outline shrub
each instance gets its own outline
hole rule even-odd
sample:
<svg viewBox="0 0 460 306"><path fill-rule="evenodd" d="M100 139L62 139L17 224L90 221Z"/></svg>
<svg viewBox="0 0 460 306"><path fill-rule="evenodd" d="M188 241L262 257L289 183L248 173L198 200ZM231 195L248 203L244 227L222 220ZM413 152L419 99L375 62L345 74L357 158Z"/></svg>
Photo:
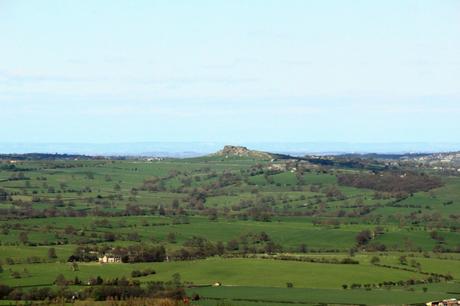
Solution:
<svg viewBox="0 0 460 306"><path fill-rule="evenodd" d="M380 258L377 256L373 256L371 259L371 264L378 264L380 262Z"/></svg>

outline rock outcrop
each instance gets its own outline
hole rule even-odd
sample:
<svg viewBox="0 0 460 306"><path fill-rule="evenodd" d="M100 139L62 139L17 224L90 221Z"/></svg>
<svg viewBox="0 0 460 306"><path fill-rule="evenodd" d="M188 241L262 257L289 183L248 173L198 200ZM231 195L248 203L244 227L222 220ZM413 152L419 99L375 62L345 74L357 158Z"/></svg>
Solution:
<svg viewBox="0 0 460 306"><path fill-rule="evenodd" d="M248 157L264 159L271 159L275 157L271 154L266 152L251 150L243 146L239 146L227 145L222 149L213 155L228 157L234 156L241 157Z"/></svg>

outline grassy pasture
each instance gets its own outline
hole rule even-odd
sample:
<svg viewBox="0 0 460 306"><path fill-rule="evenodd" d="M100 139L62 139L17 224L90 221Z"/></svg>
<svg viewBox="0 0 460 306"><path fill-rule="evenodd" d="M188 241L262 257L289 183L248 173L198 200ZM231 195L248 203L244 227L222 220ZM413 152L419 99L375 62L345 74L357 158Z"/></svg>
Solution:
<svg viewBox="0 0 460 306"><path fill-rule="evenodd" d="M96 263L79 263L79 271L72 271L69 264L65 263L21 264L7 266L5 273L1 274L0 281L15 286L24 286L52 284L57 275L61 273L67 278L72 279L76 276L82 280L86 280L99 275L104 278L129 277L132 270L150 268L154 269L157 274L141 278L143 282L151 280L169 280L174 273L180 273L183 281L190 282L199 285L207 285L219 281L227 285L236 286L285 287L287 282L293 282L295 287L306 288L341 288L342 284L351 284L358 280L362 283L378 283L383 281L415 279L420 279L424 277L417 273L407 271L387 269L373 266L367 264L353 265L327 264L260 259L229 259L212 258L203 260L176 262L126 264L111 264L103 265ZM10 276L10 271L22 272L25 268L30 275L23 278L16 279Z"/></svg>
<svg viewBox="0 0 460 306"><path fill-rule="evenodd" d="M217 221L210 221L205 217L188 217L189 224L173 224L173 218L160 216L143 216L113 217L109 218L88 216L77 218L60 217L41 219L29 219L7 222L11 224L20 224L32 230L29 235L30 241L37 243L49 243L56 240L53 233L44 231L45 226L50 226L71 241L80 237L63 234L66 227L71 226L78 230L82 230L88 235L95 233L99 235L108 232L121 235L121 239L130 233L134 231L140 235L142 241L149 242L153 239L162 240L171 232L176 233L178 245L194 236L206 237L210 240L216 242L220 241L225 242L248 233L266 232L276 242L282 245L286 250L295 251L301 244L305 244L312 249L335 249L346 251L355 244L355 237L357 233L365 229L373 229L374 225L360 224L342 225L338 228L313 225L309 217L281 217L268 222L227 220L219 217ZM426 251L432 250L436 243L423 228L413 230L392 225L386 225L384 234L376 237L374 242L383 243L393 249L402 250L408 246ZM440 234L445 240L444 245L454 247L458 246L460 242L460 233L441 230ZM0 234L0 241L4 244L17 244L19 233L24 230L12 230L6 235ZM110 227L103 227L94 225L97 220L108 220Z"/></svg>
<svg viewBox="0 0 460 306"><path fill-rule="evenodd" d="M191 288L188 292L197 292L206 298L196 305L216 305L223 299L234 305L299 305L325 303L384 304L418 303L451 296L448 292L460 292L460 258L454 253L449 253L450 259L441 259L429 251L440 244L430 236L431 229L424 223L412 224L410 214L447 221L460 210L460 179L456 177L444 177L445 185L429 192L417 192L393 206L396 197L374 199L375 191L337 185L336 170L322 171L307 171L302 176L303 184L299 185L296 173L289 171L270 175L256 174L219 189L215 187L224 171L239 175L257 164L268 165L267 160L213 156L209 158L153 161L30 161L17 163L29 180L7 180L14 172L0 169L0 187L13 194L14 202L0 202L0 209L20 208L36 197L41 198L29 204L35 209L65 211L71 208L77 211L122 212L132 203L146 210L146 215L132 216L97 216L30 218L24 217L0 221L9 230L0 232L0 258L4 271L0 275L0 282L13 286L25 286L50 285L60 272L70 279L76 277L85 280L99 275L106 279L126 276L130 278L131 270L153 268L158 274L139 278L142 283L154 280L170 280L173 273L180 273L184 281L204 286L220 280L225 286L220 288ZM360 260L360 265L319 264L315 263L258 259L233 259L211 258L204 260L177 262L102 265L95 263L79 263L79 271L73 272L66 261L82 238L93 237L98 245L125 246L137 244L164 244L168 252L182 247L183 243L194 236L206 237L212 242L227 242L246 234L264 232L287 252L297 252L300 245L305 244L309 251L339 250L340 253L307 253L310 257L346 258L350 249L356 246L356 235L363 230L373 230L377 224L384 228L383 234L376 236L371 243L384 243L390 251L369 253L365 251L358 252L354 259ZM423 293L424 284L404 288L361 290L342 290L342 284L362 283L360 284L425 278L420 273L377 267L369 263L372 256L379 256L381 263L403 268L398 259L402 255L419 262L423 272L450 274L455 278L452 282L425 285L429 290ZM255 221L250 215L244 220L235 215L249 211L254 206L263 206L263 198L273 199L268 206L274 213L269 222ZM6 257L22 261L30 257L46 258L49 247L55 248L58 257L55 262L36 264L5 264ZM443 237L442 246L452 249L460 246L460 232L446 227L437 232ZM212 185L201 210L190 209L189 197L194 188L199 190ZM178 214L160 215L157 207L171 209L174 198L179 200L179 206L187 215L187 223L177 224ZM144 180L152 178L162 179L164 190L141 190ZM43 245L31 246L19 242L19 234L28 231L29 242ZM345 198L336 199L327 195L329 188L337 188ZM207 209L217 209L217 220L210 220L205 213ZM107 242L102 239L108 232L117 235L116 242ZM243 201L252 201L252 207L232 210ZM141 241L128 241L127 236L137 232ZM427 258L420 253L408 253L416 249L429 252L431 257ZM176 243L167 242L166 236L175 232ZM22 278L12 278L13 271L20 273ZM70 225L78 233L66 233ZM101 220L107 220L109 226L100 226ZM293 282L294 288L285 288L287 282ZM362 207L370 207L369 211L361 212ZM330 224L321 221L339 221Z"/></svg>
<svg viewBox="0 0 460 306"><path fill-rule="evenodd" d="M204 297L204 301L200 301L196 304L204 306L209 305L218 305L218 300L225 300L232 305L306 305L329 304L356 304L379 305L394 305L412 303L423 303L427 301L452 297L443 290L434 292L429 291L425 293L421 291L416 292L401 290L393 290L379 289L370 291L362 290L322 289L288 288L279 288L244 286L237 286L225 287L214 288L212 287L202 288L195 288L189 289L189 293L197 293ZM261 302L250 302L257 300Z"/></svg>

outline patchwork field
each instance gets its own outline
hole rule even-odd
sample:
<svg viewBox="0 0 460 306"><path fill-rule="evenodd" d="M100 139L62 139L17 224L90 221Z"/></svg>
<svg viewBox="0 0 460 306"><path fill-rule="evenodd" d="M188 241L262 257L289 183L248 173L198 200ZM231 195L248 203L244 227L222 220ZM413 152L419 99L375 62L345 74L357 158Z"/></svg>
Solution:
<svg viewBox="0 0 460 306"><path fill-rule="evenodd" d="M18 296L24 299L35 299L29 292L47 287L94 298L98 287L119 286L119 280L128 281L124 286L139 288L146 294L184 289L184 295L195 298L193 305L273 305L340 304L413 304L460 295L460 235L458 221L460 206L460 177L436 174L442 183L427 190L383 191L374 187L345 185L340 177L344 175L368 174L369 170L334 166L324 166L298 161L273 161L261 158L213 156L193 159L171 160L72 160L68 159L9 161L0 162L0 284L9 287L1 297L5 302ZM415 174L413 185L438 184L435 180L424 182L426 176ZM96 261L104 255L113 256L122 263L101 264ZM410 167L398 171L416 171ZM221 286L211 287L217 281Z"/></svg>

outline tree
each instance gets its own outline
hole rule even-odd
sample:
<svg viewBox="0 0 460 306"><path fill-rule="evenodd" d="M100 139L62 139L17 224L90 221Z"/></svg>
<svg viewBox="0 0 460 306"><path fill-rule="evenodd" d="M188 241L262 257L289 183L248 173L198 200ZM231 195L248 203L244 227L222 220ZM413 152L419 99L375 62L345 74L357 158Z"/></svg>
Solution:
<svg viewBox="0 0 460 306"><path fill-rule="evenodd" d="M23 268L23 275L28 276L30 276L30 273L27 268Z"/></svg>
<svg viewBox="0 0 460 306"><path fill-rule="evenodd" d="M11 276L16 279L17 279L21 278L21 274L17 271L13 271L12 273L11 271Z"/></svg>
<svg viewBox="0 0 460 306"><path fill-rule="evenodd" d="M174 273L172 276L172 280L173 284L177 287L180 287L181 285L181 275L178 273Z"/></svg>
<svg viewBox="0 0 460 306"><path fill-rule="evenodd" d="M57 258L56 252L54 248L50 248L49 247L48 252L47 254L49 259L53 259Z"/></svg>
<svg viewBox="0 0 460 306"><path fill-rule="evenodd" d="M367 244L372 238L372 235L370 231L368 230L364 230L360 232L359 232L356 237L356 241L359 247L360 246Z"/></svg>
<svg viewBox="0 0 460 306"><path fill-rule="evenodd" d="M192 300L195 301L199 301L200 299L200 297L198 293L194 293L192 296Z"/></svg>
<svg viewBox="0 0 460 306"><path fill-rule="evenodd" d="M277 247L274 242L270 241L269 240L266 244L264 249L266 253L271 254L275 252L276 251L276 247Z"/></svg>
<svg viewBox="0 0 460 306"><path fill-rule="evenodd" d="M28 238L28 233L26 232L21 232L19 235L19 241L24 244L26 244L27 243L29 239Z"/></svg>
<svg viewBox="0 0 460 306"><path fill-rule="evenodd" d="M371 264L375 264L374 265L379 263L380 262L380 258L377 256L373 256L371 259Z"/></svg>
<svg viewBox="0 0 460 306"><path fill-rule="evenodd" d="M345 291L348 287L348 285L347 284L343 284L342 287Z"/></svg>
<svg viewBox="0 0 460 306"><path fill-rule="evenodd" d="M105 234L104 232L104 240L111 242L115 241L116 239L116 238L115 234L110 232L106 232Z"/></svg>
<svg viewBox="0 0 460 306"><path fill-rule="evenodd" d="M63 274L59 274L56 278L54 282L56 285L60 286L64 286L68 283L67 282Z"/></svg>
<svg viewBox="0 0 460 306"><path fill-rule="evenodd" d="M3 299L9 295L13 290L13 288L11 288L8 286L0 284L0 299Z"/></svg>
<svg viewBox="0 0 460 306"><path fill-rule="evenodd" d="M73 284L76 285L81 285L81 283L82 283L80 279L76 276L74 279Z"/></svg>
<svg viewBox="0 0 460 306"><path fill-rule="evenodd" d="M226 247L227 250L230 251L235 251L239 249L239 242L235 239L231 239L233 240L228 241Z"/></svg>
<svg viewBox="0 0 460 306"><path fill-rule="evenodd" d="M131 232L133 233L128 233L127 238L127 240L131 241L135 241L140 242L141 240L141 239L138 233L136 232Z"/></svg>
<svg viewBox="0 0 460 306"><path fill-rule="evenodd" d="M77 263L76 262L72 262L71 264L71 268L73 272L78 271L79 271L79 267Z"/></svg>
<svg viewBox="0 0 460 306"><path fill-rule="evenodd" d="M169 232L171 233L168 233L166 238L169 243L176 243L176 234L173 232Z"/></svg>
<svg viewBox="0 0 460 306"><path fill-rule="evenodd" d="M174 199L172 203L172 208L174 209L178 209L180 206L179 200L178 199Z"/></svg>
<svg viewBox="0 0 460 306"><path fill-rule="evenodd" d="M348 254L349 252L349 256L351 257L354 257L357 250L355 249L357 248L350 248Z"/></svg>
<svg viewBox="0 0 460 306"><path fill-rule="evenodd" d="M223 255L225 252L225 246L222 241L218 241L216 245L217 252L219 255Z"/></svg>
<svg viewBox="0 0 460 306"><path fill-rule="evenodd" d="M8 194L5 190L1 189L0 190L0 202L5 201L8 199Z"/></svg>
<svg viewBox="0 0 460 306"><path fill-rule="evenodd" d="M399 259L399 263L402 265L407 265L407 260L406 256L400 256Z"/></svg>
<svg viewBox="0 0 460 306"><path fill-rule="evenodd" d="M444 242L444 237L440 236L440 234L436 231L431 231L430 233L430 237L435 240L436 240L440 243Z"/></svg>
<svg viewBox="0 0 460 306"><path fill-rule="evenodd" d="M301 244L299 248L299 252L303 253L307 253L308 252L308 248L306 244L302 243L304 244Z"/></svg>
<svg viewBox="0 0 460 306"><path fill-rule="evenodd" d="M218 219L218 217L217 210L213 209L214 210L209 210L208 215L208 220L211 221L217 221Z"/></svg>
<svg viewBox="0 0 460 306"><path fill-rule="evenodd" d="M70 235L74 235L76 234L76 230L72 225L68 225L64 230L64 233Z"/></svg>
<svg viewBox="0 0 460 306"><path fill-rule="evenodd" d="M287 282L286 284L287 288L293 288L294 286L292 282Z"/></svg>

